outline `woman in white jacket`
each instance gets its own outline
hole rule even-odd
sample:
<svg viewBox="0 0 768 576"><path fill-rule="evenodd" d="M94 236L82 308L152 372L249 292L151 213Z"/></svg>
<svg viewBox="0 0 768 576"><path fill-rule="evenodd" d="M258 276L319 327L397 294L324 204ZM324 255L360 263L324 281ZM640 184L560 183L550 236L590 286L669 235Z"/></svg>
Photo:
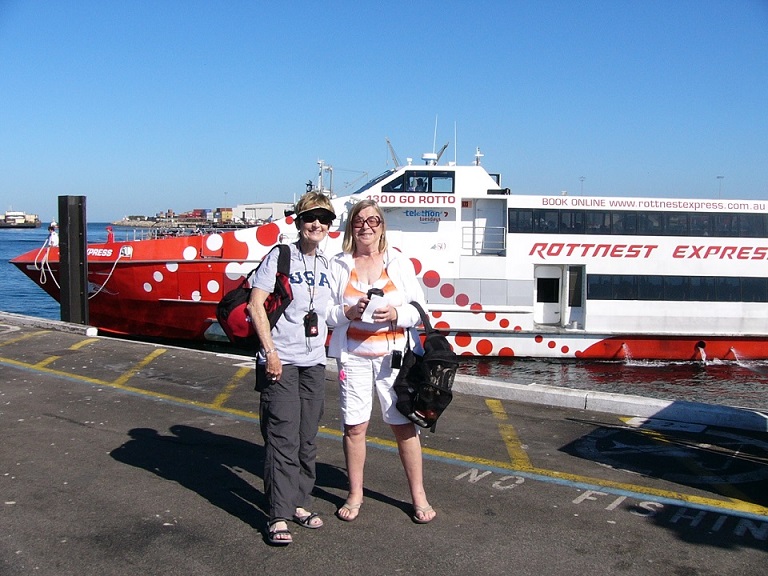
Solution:
<svg viewBox="0 0 768 576"><path fill-rule="evenodd" d="M419 312L409 302L416 301L426 308L425 298L410 260L387 246L385 220L377 204L371 200L362 200L349 211L343 243L343 252L334 257L330 264L333 303L326 318L333 331L329 347L329 356L337 358L339 372L340 400L344 429L343 444L349 481L349 492L346 500L336 513L343 521L352 521L358 516L363 500L363 477L366 453L366 433L372 410L374 387L381 406L383 419L393 430L409 486L413 505L412 520L417 523L428 523L437 515L426 498L423 482L422 452L418 432L414 424L398 411L393 386L397 373L393 366L393 352L402 353L409 330L417 352L421 353L420 342L415 328L420 322ZM363 316L373 295L376 308Z"/></svg>

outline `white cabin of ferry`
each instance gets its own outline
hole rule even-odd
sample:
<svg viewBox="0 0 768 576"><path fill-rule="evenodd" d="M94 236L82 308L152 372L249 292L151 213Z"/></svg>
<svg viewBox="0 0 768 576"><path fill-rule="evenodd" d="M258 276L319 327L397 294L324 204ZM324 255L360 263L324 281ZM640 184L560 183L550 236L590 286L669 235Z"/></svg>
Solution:
<svg viewBox="0 0 768 576"><path fill-rule="evenodd" d="M500 175L488 173L480 164L479 150L474 166L437 165L433 155L425 155L425 165L409 165L385 172L346 199L372 198L385 211L388 241L414 260L437 326L450 331L456 352L477 355L606 358L738 359L768 356L767 201L518 195L503 187Z"/></svg>

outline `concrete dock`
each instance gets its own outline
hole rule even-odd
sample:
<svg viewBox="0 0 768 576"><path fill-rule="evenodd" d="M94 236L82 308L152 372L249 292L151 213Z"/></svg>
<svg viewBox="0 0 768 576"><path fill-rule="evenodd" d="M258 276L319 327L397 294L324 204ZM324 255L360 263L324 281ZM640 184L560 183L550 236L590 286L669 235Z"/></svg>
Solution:
<svg viewBox="0 0 768 576"><path fill-rule="evenodd" d="M344 499L346 486L333 364L327 370L327 402L320 433L315 507L326 523L319 531L292 525L293 545L274 549L264 541L265 505L262 489L263 444L258 429L258 393L254 392L252 358L102 337L83 326L0 313L0 488L3 496L0 526L0 574L7 575L235 575L270 574L567 574L764 574L768 548L768 436L766 415L758 411L503 383L465 377L456 378L454 400L434 432L422 431L427 493L439 516L429 525L412 524L406 483L390 431L374 408L368 447L365 502L357 521L346 524L332 515Z"/></svg>

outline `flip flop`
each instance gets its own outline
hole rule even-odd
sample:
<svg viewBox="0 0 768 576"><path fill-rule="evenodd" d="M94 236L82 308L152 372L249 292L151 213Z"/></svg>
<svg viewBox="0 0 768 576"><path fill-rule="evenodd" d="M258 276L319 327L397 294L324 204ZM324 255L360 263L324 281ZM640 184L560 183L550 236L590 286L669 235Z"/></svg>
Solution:
<svg viewBox="0 0 768 576"><path fill-rule="evenodd" d="M420 518L418 514L425 515L430 512L435 511L431 505L428 505L424 507L414 506L414 512L411 518L414 523L421 524L426 524L432 521L436 516L436 515L431 518L427 520Z"/></svg>
<svg viewBox="0 0 768 576"><path fill-rule="evenodd" d="M304 516L294 515L293 517L293 521L303 527L311 529L317 529L321 528L324 524L322 520L317 513L310 513ZM316 518L317 522L313 522Z"/></svg>
<svg viewBox="0 0 768 576"><path fill-rule="evenodd" d="M355 520L359 514L359 510L362 506L362 502L355 504L351 504L346 502L336 511L336 516L340 519L347 522L351 522ZM346 510L348 514L347 516L342 516L339 514L342 510ZM353 512L355 516L350 516Z"/></svg>
<svg viewBox="0 0 768 576"><path fill-rule="evenodd" d="M268 542L272 545L279 546L285 546L292 543L292 537L291 532L287 529L273 529L274 525L280 522L287 522L285 519L279 518L268 523L267 538Z"/></svg>

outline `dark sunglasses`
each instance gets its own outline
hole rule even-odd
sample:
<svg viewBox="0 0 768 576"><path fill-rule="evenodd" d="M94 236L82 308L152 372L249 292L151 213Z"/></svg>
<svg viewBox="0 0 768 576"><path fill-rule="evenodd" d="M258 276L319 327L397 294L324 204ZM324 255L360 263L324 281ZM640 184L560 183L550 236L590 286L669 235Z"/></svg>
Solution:
<svg viewBox="0 0 768 576"><path fill-rule="evenodd" d="M316 213L310 212L308 213L304 213L299 216L300 220L305 223L311 223L319 220L321 224L325 225L329 225L333 222L335 218L329 214L321 213Z"/></svg>
<svg viewBox="0 0 768 576"><path fill-rule="evenodd" d="M377 216L371 216L364 219L360 217L354 219L352 223L354 228L362 228L366 224L371 228L377 228L382 222L381 218Z"/></svg>

